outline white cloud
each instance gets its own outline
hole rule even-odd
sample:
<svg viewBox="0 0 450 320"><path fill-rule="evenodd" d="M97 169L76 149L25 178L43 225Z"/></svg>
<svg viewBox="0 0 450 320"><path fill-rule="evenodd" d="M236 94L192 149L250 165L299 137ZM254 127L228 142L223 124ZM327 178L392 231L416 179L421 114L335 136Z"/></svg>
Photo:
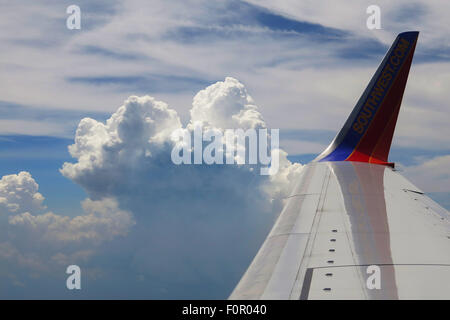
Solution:
<svg viewBox="0 0 450 320"><path fill-rule="evenodd" d="M293 189L294 185L298 180L299 175L302 165L298 163L291 163L287 158L287 153L281 149L274 150L274 156L280 158L280 168L277 174L274 174L270 176L271 183L264 186L266 192L276 199L282 199L286 197Z"/></svg>
<svg viewBox="0 0 450 320"><path fill-rule="evenodd" d="M255 105L253 100L243 85L237 80L228 76L223 82L220 81L197 93L193 100L193 106L190 112L191 116L191 123L199 122L206 126L225 129L232 129L237 128L248 129L250 128L255 129L265 127L265 123Z"/></svg>
<svg viewBox="0 0 450 320"><path fill-rule="evenodd" d="M272 151L280 158L278 173L271 176L260 176L259 165L176 165L171 162L171 152L174 145L171 134L178 129L192 131L195 123L201 122L211 130L222 130L230 128L265 128L265 122L258 108L242 83L233 78L227 78L204 89L195 96L191 112L192 118L184 128L177 113L166 104L149 96L130 96L105 123L88 118L80 120L73 145L69 146L70 153L77 160L73 163L64 163L61 173L85 189L90 198L83 202L84 213L75 217L62 216L45 210L29 209L32 198L38 199L37 205L42 205L43 197L38 197L38 186L29 173L6 176L0 182L5 194L15 194L27 191L28 197L21 202L14 195L4 201L9 211L0 233L0 252L10 268L15 265L40 274L65 263L95 264L102 274L113 274L131 282L137 274L146 279L151 297L173 297L224 297L238 279L266 234L302 168L301 164L292 164L283 150ZM12 271L7 277L26 284L31 282ZM108 264L115 259L127 261L126 268L117 268ZM114 242L116 250L110 249L107 242ZM212 288L207 294L203 286Z"/></svg>
<svg viewBox="0 0 450 320"><path fill-rule="evenodd" d="M281 148L285 150L289 155L306 154L319 154L326 149L327 145L313 142L306 141L302 141L298 139L286 139L282 140L281 144Z"/></svg>
<svg viewBox="0 0 450 320"><path fill-rule="evenodd" d="M240 127L247 128L265 127L264 119L242 83L232 78L227 78L206 88L196 95L191 112L192 118L185 127L181 126L175 111L149 97L130 97L104 124L92 119L83 119L80 123L74 144L68 148L77 161L63 164L61 173L83 187L91 198L115 197L121 208L133 212L137 223L132 235L133 257L132 274L144 274L151 282L151 290L165 290L169 297L208 297L202 289L205 285L213 287L219 298L224 296L224 286L231 286L237 280L267 232L301 170L302 165L290 163L284 150L274 150L274 155L278 153L280 161L278 173L271 176L260 176L259 165L176 165L171 162L171 152L174 144L168 131L178 129L192 131L195 123L201 122L210 130L221 130ZM227 259L232 252L234 259ZM241 243L238 249L233 243ZM162 297L159 291L154 297Z"/></svg>
<svg viewBox="0 0 450 320"><path fill-rule="evenodd" d="M80 121L75 138L75 144L69 147L70 154L79 160L77 164L65 163L61 172L69 178L76 180L83 174L95 174L93 170L97 169L102 170L109 167L111 177L122 174L116 170L118 166L134 166L137 159L151 157L152 153L169 139L173 131L181 127L180 121L175 111L169 108L165 103L148 96L141 97L131 96L125 102L104 124L93 119L85 118ZM106 178L110 173L106 173Z"/></svg>
<svg viewBox="0 0 450 320"><path fill-rule="evenodd" d="M265 25L246 25L255 9L242 13L221 1L196 1L170 2L159 0L148 3L141 1L127 1L101 2L91 11L90 2L80 1L87 19L80 32L69 32L61 22L65 16L65 6L51 1L39 4L23 2L9 3L7 9L11 14L0 22L5 27L0 30L14 29L15 33L0 32L1 39L8 44L0 54L5 72L0 75L2 99L24 105L57 109L71 109L112 113L124 96L149 93L175 107L182 121L190 118L187 100L197 91L200 84L180 86L181 91L171 91L171 77L185 77L208 81L231 75L244 81L258 104L268 126L283 129L339 129L379 63L379 58L348 59L345 53L366 53L371 49L366 47L367 39L378 39L388 47L398 32L413 29L421 30L416 53L427 56L434 62L413 64L398 129L399 134L406 136L418 128L430 128L422 138L422 145L434 149L442 142L439 133L448 127L440 121L448 90L437 90L436 79L441 79L441 87L445 89L449 66L437 56L448 57L449 48L447 14L450 4L446 1L379 1L382 12L382 30L371 31L366 28L367 8L371 1L338 2L334 1L280 1L252 0L248 2L268 8L277 14L350 32L340 41L321 41L320 36L299 34L294 37L286 37L286 32L273 29ZM36 123L10 122L18 120L8 120L5 127L13 133L60 135L67 136L67 126L51 124L41 119ZM425 110L430 106L441 106L438 113L431 113L425 117L416 117L410 113L407 121L402 121L402 115L410 105ZM414 146L415 138L398 140L404 146ZM75 82L68 80L76 77L94 80L85 82ZM160 90L158 83L167 81L168 91ZM129 77L143 77L136 83L127 83ZM119 83L101 82L112 78L119 78ZM153 81L145 80L147 75L154 75ZM237 31L243 32L241 36L232 36ZM35 19L35 12L39 12L40 19Z"/></svg>
<svg viewBox="0 0 450 320"><path fill-rule="evenodd" d="M21 213L26 211L37 212L45 209L42 203L45 199L38 191L39 186L28 172L23 171L18 174L5 175L0 180L0 214L8 214Z"/></svg>
<svg viewBox="0 0 450 320"><path fill-rule="evenodd" d="M116 200L106 198L96 201L85 199L82 204L84 213L74 217L63 216L50 212L43 212L46 208L43 204L44 198L38 191L39 186L28 172L23 171L18 174L4 175L0 180L0 219L1 223L0 230L0 255L8 265L8 270L14 275L14 265L24 268L33 273L47 272L52 269L49 260L54 256L58 257L65 256L82 257L81 253L87 250L92 254L98 245L115 237L126 235L135 222L133 217L129 212L119 209Z"/></svg>
<svg viewBox="0 0 450 320"><path fill-rule="evenodd" d="M450 155L446 155L444 156L439 156L425 161L418 165L406 167L404 169L404 174L414 183L426 192L450 192Z"/></svg>
<svg viewBox="0 0 450 320"><path fill-rule="evenodd" d="M245 1L265 7L302 21L320 24L324 26L351 31L350 32L369 37L375 37L389 45L392 37L399 32L411 30L420 30L423 36L423 43L432 46L449 37L450 27L447 22L450 5L447 1L414 1L402 0L398 1L380 0L376 1L366 0L340 1L328 0L320 1L306 0L302 1L290 0L273 1L267 0L245 0ZM375 4L381 8L381 30L369 30L365 24L369 15L365 11L369 6Z"/></svg>
<svg viewBox="0 0 450 320"><path fill-rule="evenodd" d="M65 125L52 122L36 121L25 120L7 119L0 119L0 135L12 135L16 134L29 135L61 136L67 136L67 129Z"/></svg>
<svg viewBox="0 0 450 320"><path fill-rule="evenodd" d="M116 236L123 236L127 234L130 228L134 225L134 221L130 213L119 209L115 200L106 198L98 201L93 201L87 198L82 204L85 214L77 216L73 218L58 215L51 212L38 215L33 215L28 212L23 213L9 217L9 223L14 226L21 227L27 232L37 233L38 239L48 241L54 241L63 243L88 241L92 244L96 244L108 240L110 240Z"/></svg>
<svg viewBox="0 0 450 320"><path fill-rule="evenodd" d="M70 154L79 161L75 163L64 163L60 173L78 183L95 197L121 196L121 190L126 192L139 186L141 188L160 189L161 180L152 180L151 176L165 176L164 183L169 193L179 188L179 181L183 181L194 174L195 180L203 180L202 167L178 168L170 161L170 154L175 142L171 138L172 133L182 127L176 111L169 108L166 104L148 96L140 97L132 96L103 124L93 119L86 118L81 121L76 132L75 143L69 147ZM223 130L233 128L265 128L265 123L257 107L242 83L233 78L229 77L200 91L194 98L190 122L185 129L193 131L195 125L202 124L211 130ZM293 165L286 159L285 152L281 151L282 162L280 175L287 175L283 170L292 170L291 174L300 170L300 164ZM249 171L249 166L234 166L235 172ZM263 177L257 177L258 182L254 188L267 182ZM284 184L288 182L272 178L269 182L279 181ZM260 170L254 170L252 175L258 175ZM222 183L236 183L227 179ZM284 197L276 191L278 197ZM271 187L263 190L273 190ZM177 175L173 176L175 170Z"/></svg>

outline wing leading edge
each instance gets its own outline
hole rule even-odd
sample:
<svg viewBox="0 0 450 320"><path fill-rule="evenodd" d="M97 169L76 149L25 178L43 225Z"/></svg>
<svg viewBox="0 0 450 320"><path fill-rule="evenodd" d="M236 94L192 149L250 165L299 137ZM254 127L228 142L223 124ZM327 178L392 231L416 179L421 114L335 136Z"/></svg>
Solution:
<svg viewBox="0 0 450 320"><path fill-rule="evenodd" d="M406 32L398 36L342 129L327 149L312 162L306 165L296 186L268 236L248 269L232 293L229 299L450 299L450 214L393 169L393 164L388 163L388 154L418 34L417 32ZM378 281L370 277L376 273Z"/></svg>

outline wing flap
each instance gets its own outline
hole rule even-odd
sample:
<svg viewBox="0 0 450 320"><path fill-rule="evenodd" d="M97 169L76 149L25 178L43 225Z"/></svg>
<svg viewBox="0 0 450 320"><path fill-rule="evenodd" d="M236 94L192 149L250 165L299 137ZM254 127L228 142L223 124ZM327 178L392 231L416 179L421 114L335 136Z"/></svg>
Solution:
<svg viewBox="0 0 450 320"><path fill-rule="evenodd" d="M305 166L305 173L296 189L298 194L289 198L274 227L242 279L229 299L369 299L450 298L449 286L441 284L439 288L432 289L429 283L437 283L450 277L450 222L448 212L433 202L424 194L405 190L417 189L406 179L389 167L368 163L343 161L339 162L316 162ZM367 267L372 265L380 266L381 274L381 289L369 289L366 283L368 278ZM426 284L420 276L430 280ZM320 193L316 186L321 184Z"/></svg>

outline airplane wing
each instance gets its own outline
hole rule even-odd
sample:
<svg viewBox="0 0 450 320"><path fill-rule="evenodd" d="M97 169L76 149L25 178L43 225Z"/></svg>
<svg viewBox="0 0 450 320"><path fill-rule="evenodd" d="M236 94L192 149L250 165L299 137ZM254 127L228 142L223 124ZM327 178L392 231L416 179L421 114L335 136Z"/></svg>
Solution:
<svg viewBox="0 0 450 320"><path fill-rule="evenodd" d="M393 164L388 162L388 155L417 39L419 32L407 32L399 34L343 127L329 147L312 162L304 167L298 182L271 231L248 269L229 298L234 299L450 299L450 214L397 172Z"/></svg>

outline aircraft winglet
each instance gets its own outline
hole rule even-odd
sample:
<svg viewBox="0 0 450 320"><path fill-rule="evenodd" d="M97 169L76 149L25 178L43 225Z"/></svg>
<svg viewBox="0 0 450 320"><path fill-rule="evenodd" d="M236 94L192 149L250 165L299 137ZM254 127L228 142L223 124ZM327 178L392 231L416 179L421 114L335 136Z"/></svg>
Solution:
<svg viewBox="0 0 450 320"><path fill-rule="evenodd" d="M353 161L375 163L394 166L388 162L388 156L397 119L419 32L412 31L399 34L378 68L341 130L326 150L321 153L314 161Z"/></svg>

